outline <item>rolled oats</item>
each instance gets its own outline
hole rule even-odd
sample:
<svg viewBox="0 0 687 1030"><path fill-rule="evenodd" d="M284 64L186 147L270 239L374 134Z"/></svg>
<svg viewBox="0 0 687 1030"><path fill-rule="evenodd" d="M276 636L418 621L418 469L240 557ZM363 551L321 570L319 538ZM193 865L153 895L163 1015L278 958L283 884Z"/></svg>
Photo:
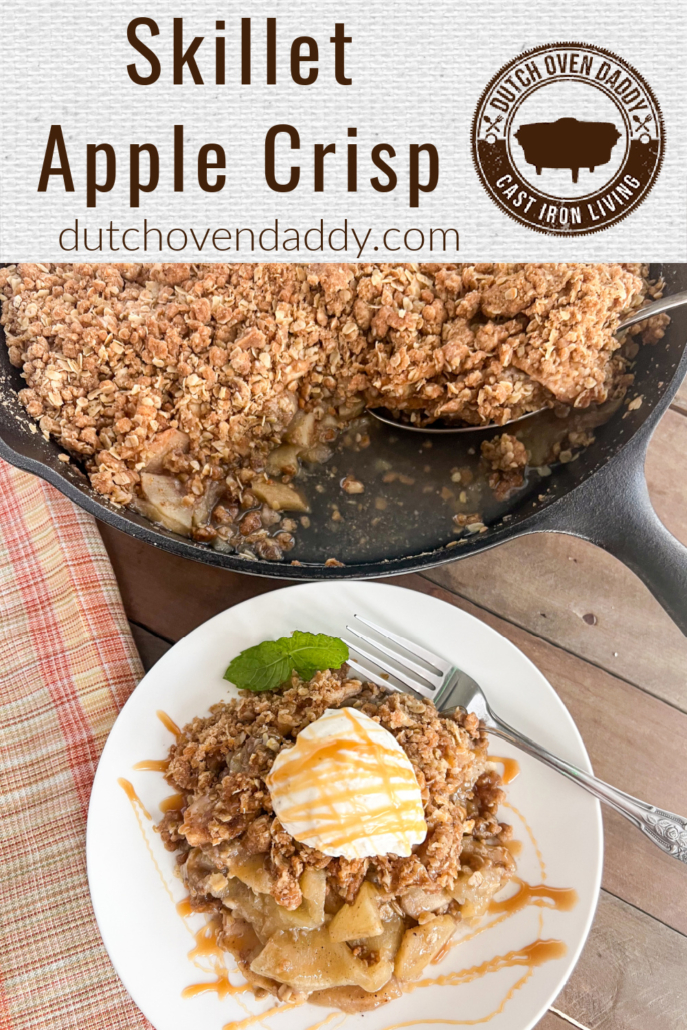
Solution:
<svg viewBox="0 0 687 1030"><path fill-rule="evenodd" d="M142 498L141 473L150 472L149 457L172 430L185 442L164 452L158 474L172 476L194 514L186 531L187 516L176 517L175 529L231 549L217 534L209 501L222 498L212 485L224 480L228 502L237 501L243 511L259 506L250 484L267 480L266 456L281 443L296 412L311 412L324 431L326 418L344 420L365 405L383 406L423 424L439 419L498 424L558 401L577 408L604 401L624 369L614 331L622 314L641 305L648 289L642 266L613 264L349 265L25 264L0 269L0 292L9 356L27 380L19 398L44 433L83 461L94 489L118 505L134 504L151 517L161 509ZM515 450L508 469L504 450L490 457L493 474L515 481L523 465ZM661 338L668 318L659 315L633 331L652 344ZM272 535L261 551L277 559L283 549ZM362 485L349 476L344 490L359 493ZM256 540L242 523L241 535L248 545ZM500 448L516 446L504 435Z"/></svg>

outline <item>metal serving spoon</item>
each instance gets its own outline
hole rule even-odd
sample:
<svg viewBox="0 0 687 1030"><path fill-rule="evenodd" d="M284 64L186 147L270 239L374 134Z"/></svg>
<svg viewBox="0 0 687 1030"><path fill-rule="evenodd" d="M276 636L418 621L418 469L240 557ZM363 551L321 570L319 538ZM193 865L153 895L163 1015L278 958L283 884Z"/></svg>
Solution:
<svg viewBox="0 0 687 1030"><path fill-rule="evenodd" d="M370 408L367 412L377 420L399 429L413 432L439 434L472 432L497 427L497 424L492 422L478 425L434 426L420 427L408 422L393 419L389 414L385 414L385 409L378 409ZM615 331L618 333L647 318L687 304L687 291L683 291L660 299L636 311L621 322ZM499 425L499 429L519 423L549 409L541 408Z"/></svg>
<svg viewBox="0 0 687 1030"><path fill-rule="evenodd" d="M450 663L410 640L387 630L356 614L356 619L387 640L391 641L407 654L401 654L349 624L348 631L400 665L400 669L351 641L346 641L350 649L401 683L400 687L349 658L347 664L359 674L384 688L421 696L432 701L440 712L447 715L460 708L477 715L489 731L562 774L625 817L667 854L687 864L687 818L658 808L638 799L559 758L508 724L493 712L482 690L475 680ZM411 655L430 666L430 671L407 656Z"/></svg>

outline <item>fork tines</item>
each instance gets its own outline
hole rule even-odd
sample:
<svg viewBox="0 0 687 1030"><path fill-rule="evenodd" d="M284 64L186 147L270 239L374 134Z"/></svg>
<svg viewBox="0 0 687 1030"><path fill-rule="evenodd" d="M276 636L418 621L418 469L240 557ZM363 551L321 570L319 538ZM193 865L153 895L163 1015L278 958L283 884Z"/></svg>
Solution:
<svg viewBox="0 0 687 1030"><path fill-rule="evenodd" d="M347 625L346 629L360 640L364 641L383 654L393 659L404 667L399 669L354 642L346 640L347 645L359 655L397 680L412 691L426 698L433 698L452 668L450 664L409 639L393 633L360 616L354 615L356 619L375 631L378 635L394 642L410 654L422 660L432 667L431 671L421 666L410 658L400 654L351 625ZM349 659L349 666L379 685L389 689L400 689L384 678L366 669L356 662Z"/></svg>

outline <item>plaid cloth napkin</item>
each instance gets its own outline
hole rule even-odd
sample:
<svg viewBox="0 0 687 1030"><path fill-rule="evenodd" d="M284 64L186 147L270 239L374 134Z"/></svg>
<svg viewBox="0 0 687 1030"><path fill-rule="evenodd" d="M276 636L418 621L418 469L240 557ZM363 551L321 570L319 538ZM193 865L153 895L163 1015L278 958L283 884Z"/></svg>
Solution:
<svg viewBox="0 0 687 1030"><path fill-rule="evenodd" d="M143 672L130 633L113 572L94 520L45 483L0 462L0 1030L136 1030L151 1027L122 987L104 948L91 907L86 876L85 833L90 790L99 755L116 716Z"/></svg>

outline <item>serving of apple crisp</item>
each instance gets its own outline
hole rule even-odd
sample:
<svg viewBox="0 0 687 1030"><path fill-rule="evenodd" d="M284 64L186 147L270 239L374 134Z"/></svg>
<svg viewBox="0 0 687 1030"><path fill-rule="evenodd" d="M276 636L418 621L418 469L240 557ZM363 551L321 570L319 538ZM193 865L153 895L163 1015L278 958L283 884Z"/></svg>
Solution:
<svg viewBox="0 0 687 1030"><path fill-rule="evenodd" d="M512 831L496 817L502 794L500 777L488 761L486 732L473 714L440 715L431 702L347 678L344 670L322 671L306 682L294 672L284 688L256 693L244 690L238 698L213 706L210 716L189 722L170 751L166 781L183 796L183 807L166 813L159 827L165 846L176 855L192 908L221 920L220 946L232 954L249 985L258 997L268 992L285 1001L304 1000L349 1011L365 1011L397 997L447 945L459 922L479 919L492 897L515 873L514 859L506 845ZM405 825L422 832L382 854L369 837L385 814L383 799L375 810L369 780L363 798L352 797L361 821L338 838L318 815L320 849L292 836L275 813L279 768L294 776L316 752L310 803L327 812L335 802L323 762L353 761L348 785L338 778L337 799L359 782L361 769L374 778L374 753L383 737L409 768L403 783L417 791L420 814L408 809ZM314 746L314 732L330 718L343 718L359 727L345 745L322 732ZM279 809L285 822L301 813L300 795L295 794ZM366 857L349 859L343 855L356 834ZM397 799L390 798L392 821L399 818ZM385 771L374 790L384 791Z"/></svg>
<svg viewBox="0 0 687 1030"><path fill-rule="evenodd" d="M628 378L614 331L623 315L643 304L650 290L643 265L561 263L557 264L329 264L313 265L283 264L21 264L0 269L2 316L10 358L27 383L19 398L42 432L82 462L94 489L112 504L132 507L169 530L226 550L278 561L293 547L297 518L308 512L308 500L297 479L301 466L326 461L337 434L370 407L383 407L422 426L438 419L481 425L502 423L544 407L584 408L601 403ZM667 316L659 316L639 330L650 343L660 338ZM362 486L349 476L342 481L343 492ZM504 474L517 480L510 463Z"/></svg>

